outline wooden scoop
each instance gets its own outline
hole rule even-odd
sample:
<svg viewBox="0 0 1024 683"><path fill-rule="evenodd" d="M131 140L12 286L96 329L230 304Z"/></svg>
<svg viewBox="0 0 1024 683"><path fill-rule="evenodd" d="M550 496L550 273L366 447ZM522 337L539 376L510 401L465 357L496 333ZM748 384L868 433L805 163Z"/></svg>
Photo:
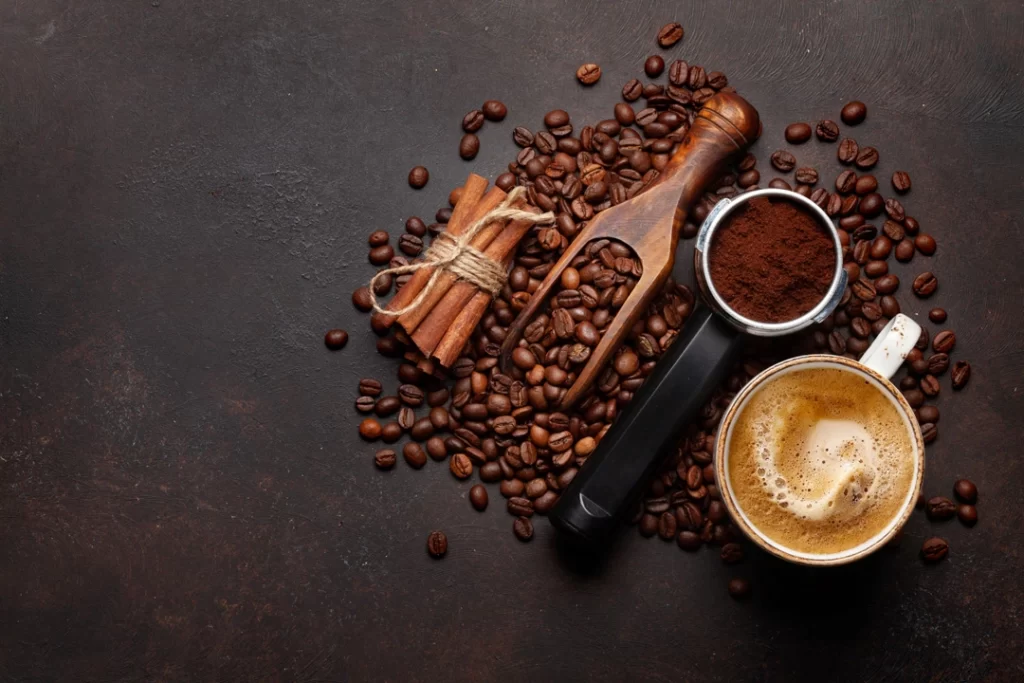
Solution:
<svg viewBox="0 0 1024 683"><path fill-rule="evenodd" d="M509 329L501 349L500 366L507 372L511 365L511 354L518 344L528 323L532 320L567 266L592 240L604 238L616 239L631 247L641 262L643 271L638 283L609 325L603 337L561 402L560 409L569 408L588 390L611 357L672 271L680 229L690 211L701 198L708 184L719 177L729 159L743 152L760 134L759 114L747 101L733 93L719 93L708 100L698 114L674 155L656 180L635 197L596 215L563 254Z"/></svg>

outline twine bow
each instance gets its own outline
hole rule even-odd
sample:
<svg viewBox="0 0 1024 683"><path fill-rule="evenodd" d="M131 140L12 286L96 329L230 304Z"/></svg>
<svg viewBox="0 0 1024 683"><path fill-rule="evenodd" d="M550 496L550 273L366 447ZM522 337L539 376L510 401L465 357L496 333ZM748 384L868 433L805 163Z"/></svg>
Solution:
<svg viewBox="0 0 1024 683"><path fill-rule="evenodd" d="M471 246L472 239L488 224L500 220L518 220L533 224L550 223L555 219L551 211L539 214L511 207L527 190L520 186L513 189L501 203L469 226L467 230L456 238L446 232L439 234L425 253L422 261L394 267L380 271L371 279L369 289L374 312L397 317L413 310L425 300L437 284L442 273L448 271L493 296L499 292L504 284L507 276L504 264L492 259L479 250ZM435 268L430 278L414 300L404 307L392 310L385 309L379 305L375 292L375 286L380 278L414 272L427 267Z"/></svg>

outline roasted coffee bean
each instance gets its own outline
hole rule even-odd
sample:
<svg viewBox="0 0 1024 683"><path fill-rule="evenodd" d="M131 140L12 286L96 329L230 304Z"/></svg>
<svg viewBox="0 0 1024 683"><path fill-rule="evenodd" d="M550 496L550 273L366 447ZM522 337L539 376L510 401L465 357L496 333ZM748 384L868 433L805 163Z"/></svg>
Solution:
<svg viewBox="0 0 1024 683"><path fill-rule="evenodd" d="M925 374L920 381L920 387L922 392L929 397L935 397L940 391L940 386L936 377L930 374ZM928 365L930 366L930 361Z"/></svg>
<svg viewBox="0 0 1024 683"><path fill-rule="evenodd" d="M483 103L482 112L485 118L492 121L500 121L504 119L507 114L507 108L505 104L498 100L488 100Z"/></svg>
<svg viewBox="0 0 1024 683"><path fill-rule="evenodd" d="M903 221L905 218L905 212L904 208L899 200L893 198L885 199L885 210L890 219L894 221Z"/></svg>
<svg viewBox="0 0 1024 683"><path fill-rule="evenodd" d="M956 513L956 504L950 499L940 496L936 496L928 500L926 506L926 513L930 520L937 521L944 521L952 518Z"/></svg>
<svg viewBox="0 0 1024 683"><path fill-rule="evenodd" d="M907 216L903 221L903 224L907 234L913 236L918 234L920 226L917 220L911 216Z"/></svg>
<svg viewBox="0 0 1024 683"><path fill-rule="evenodd" d="M977 509L974 505L966 504L961 504L957 506L957 515L960 522L969 527L973 527L978 521Z"/></svg>
<svg viewBox="0 0 1024 683"><path fill-rule="evenodd" d="M643 86L638 79L630 79L623 87L621 92L623 99L629 102L637 101L642 94L643 90Z"/></svg>
<svg viewBox="0 0 1024 683"><path fill-rule="evenodd" d="M426 185L429 179L429 172L424 166L415 166L410 171L408 175L408 182L410 186L416 189L421 189Z"/></svg>
<svg viewBox="0 0 1024 683"><path fill-rule="evenodd" d="M811 137L812 131L811 126L806 123L800 122L789 124L785 129L784 134L786 141L792 144L801 144L808 141Z"/></svg>
<svg viewBox="0 0 1024 683"><path fill-rule="evenodd" d="M644 70L648 77L654 78L660 75L663 71L665 66L664 59L658 55L651 55L646 60L644 64Z"/></svg>
<svg viewBox="0 0 1024 683"><path fill-rule="evenodd" d="M378 230L371 233L368 238L369 247L376 247L384 245L388 243L390 236L385 230Z"/></svg>
<svg viewBox="0 0 1024 683"><path fill-rule="evenodd" d="M376 400L371 396L361 396L356 401L355 406L358 412L367 413L374 411Z"/></svg>
<svg viewBox="0 0 1024 683"><path fill-rule="evenodd" d="M394 255L394 249L389 245L383 245L383 246L372 248L369 253L369 261L374 265L380 266L388 263Z"/></svg>
<svg viewBox="0 0 1024 683"><path fill-rule="evenodd" d="M899 286L899 278L893 274L888 274L879 278L875 282L875 288L878 293L882 295L886 295L891 294L897 290Z"/></svg>
<svg viewBox="0 0 1024 683"><path fill-rule="evenodd" d="M936 241L929 235L922 233L914 237L914 243L918 251L927 256L934 254L936 247Z"/></svg>
<svg viewBox="0 0 1024 683"><path fill-rule="evenodd" d="M447 456L448 450L443 439L436 436L428 438L425 445L425 450L430 458L436 461L441 461Z"/></svg>
<svg viewBox="0 0 1024 683"><path fill-rule="evenodd" d="M420 469L426 464L427 456L424 450L418 443L410 442L403 445L403 456L408 465L416 469Z"/></svg>
<svg viewBox="0 0 1024 683"><path fill-rule="evenodd" d="M880 214L884 208L884 200L879 193L869 193L860 200L858 209L861 214L867 218L871 218Z"/></svg>
<svg viewBox="0 0 1024 683"><path fill-rule="evenodd" d="M977 502L978 493L976 485L968 479L960 479L955 482L954 488L954 492L957 498L963 502L972 505Z"/></svg>
<svg viewBox="0 0 1024 683"><path fill-rule="evenodd" d="M881 231L893 242L898 242L904 239L905 235L904 227L898 222L891 220L886 220Z"/></svg>
<svg viewBox="0 0 1024 683"><path fill-rule="evenodd" d="M523 542L527 542L532 539L534 531L533 523L527 516L519 516L513 523L513 531L517 539Z"/></svg>
<svg viewBox="0 0 1024 683"><path fill-rule="evenodd" d="M839 142L837 150L837 157L840 163L848 165L855 161L859 153L859 147L856 141L851 138L845 138Z"/></svg>
<svg viewBox="0 0 1024 683"><path fill-rule="evenodd" d="M459 154L462 159L466 160L470 160L476 157L480 147L480 142L478 136L473 133L467 133L462 136L459 145Z"/></svg>
<svg viewBox="0 0 1024 683"><path fill-rule="evenodd" d="M422 252L423 246L423 241L421 237L409 234L403 234L399 241L399 247L402 252L410 256L417 256Z"/></svg>
<svg viewBox="0 0 1024 683"><path fill-rule="evenodd" d="M720 553L720 557L723 562L727 564L735 564L743 560L743 553L742 546L737 543L727 543L723 545Z"/></svg>
<svg viewBox="0 0 1024 683"><path fill-rule="evenodd" d="M914 347L920 351L927 349L930 341L930 335L927 328L923 328ZM920 353L916 354L917 358L921 357ZM908 360L915 360L912 358L908 357Z"/></svg>
<svg viewBox="0 0 1024 683"><path fill-rule="evenodd" d="M932 347L934 351L941 353L948 353L952 351L956 343L956 337L954 332L950 330L943 330L936 334L932 342Z"/></svg>
<svg viewBox="0 0 1024 683"><path fill-rule="evenodd" d="M644 513L641 518L638 524L638 529L641 535L648 538L657 533L658 527L658 516L648 513Z"/></svg>
<svg viewBox="0 0 1024 683"><path fill-rule="evenodd" d="M366 312L372 309L372 298L368 287L361 287L353 292L352 299L353 304L358 310Z"/></svg>
<svg viewBox="0 0 1024 683"><path fill-rule="evenodd" d="M932 537L925 540L922 546L920 553L923 560L928 563L936 563L942 560L947 556L949 547L947 540L937 537Z"/></svg>
<svg viewBox="0 0 1024 683"><path fill-rule="evenodd" d="M797 182L808 185L815 185L818 181L818 173L816 169L809 167L802 167L797 169L794 176Z"/></svg>
<svg viewBox="0 0 1024 683"><path fill-rule="evenodd" d="M601 69L599 65L592 63L587 63L580 66L576 71L576 77L583 85L592 85L600 79L601 75Z"/></svg>
<svg viewBox="0 0 1024 683"><path fill-rule="evenodd" d="M844 123L851 126L859 124L865 120L867 112L866 106L863 102L854 100L848 103L841 109L841 118Z"/></svg>
<svg viewBox="0 0 1024 683"><path fill-rule="evenodd" d="M657 37L657 41L660 47L664 48L668 48L676 44L683 38L684 30L682 26L677 22L673 22L663 26L658 32Z"/></svg>
<svg viewBox="0 0 1024 683"><path fill-rule="evenodd" d="M970 377L971 368L970 364L966 361L961 360L954 363L951 371L952 387L955 390L960 390L966 385Z"/></svg>
<svg viewBox="0 0 1024 683"><path fill-rule="evenodd" d="M690 530L680 531L676 540L680 548L687 551L694 551L700 548L702 542L698 534Z"/></svg>
<svg viewBox="0 0 1024 683"><path fill-rule="evenodd" d="M949 368L949 358L948 354L942 353L936 353L928 359L928 372L932 375L938 376L944 373Z"/></svg>
<svg viewBox="0 0 1024 683"><path fill-rule="evenodd" d="M385 470L393 468L397 460L395 450L385 449L378 451L375 455L374 460L375 466L379 469Z"/></svg>
<svg viewBox="0 0 1024 683"><path fill-rule="evenodd" d="M938 433L936 425L933 423L925 423L920 425L921 430L924 443L928 444L934 441L937 437Z"/></svg>
<svg viewBox="0 0 1024 683"><path fill-rule="evenodd" d="M920 273L914 280L912 287L913 291L918 297L923 298L929 297L936 291L938 284L937 278L930 272Z"/></svg>
<svg viewBox="0 0 1024 683"><path fill-rule="evenodd" d="M677 528L676 519L673 513L669 511L664 511L658 518L658 534L661 539L669 542L675 538Z"/></svg>
<svg viewBox="0 0 1024 683"><path fill-rule="evenodd" d="M873 147L864 147L859 150L854 161L857 167L865 170L872 168L877 164L879 157L878 151Z"/></svg>
<svg viewBox="0 0 1024 683"><path fill-rule="evenodd" d="M831 120L822 120L817 124L816 131L818 139L824 142L833 142L837 140L840 132L837 124Z"/></svg>
<svg viewBox="0 0 1024 683"><path fill-rule="evenodd" d="M402 407L399 411L397 422L398 425L402 431L408 431L413 425L416 419L415 414L411 408L407 407Z"/></svg>
<svg viewBox="0 0 1024 683"><path fill-rule="evenodd" d="M521 126L519 126L513 129L513 140L518 147L528 148L534 143L534 136L530 130Z"/></svg>
<svg viewBox="0 0 1024 683"><path fill-rule="evenodd" d="M386 443L395 443L400 439L403 431L401 426L396 422L390 422L382 426L381 435L381 439Z"/></svg>
<svg viewBox="0 0 1024 683"><path fill-rule="evenodd" d="M923 405L917 411L917 413L919 424L923 425L928 423L935 424L939 421L940 416L938 408L933 405Z"/></svg>
<svg viewBox="0 0 1024 683"><path fill-rule="evenodd" d="M467 133L474 133L480 129L483 125L485 120L484 113L478 109L474 109L469 112L463 117L462 124L463 130Z"/></svg>
<svg viewBox="0 0 1024 683"><path fill-rule="evenodd" d="M433 436L435 429L433 425L428 417L424 417L419 419L415 422L410 430L410 436L417 441L424 441Z"/></svg>
<svg viewBox="0 0 1024 683"><path fill-rule="evenodd" d="M529 499L519 496L508 498L507 509L509 513L515 516L529 517L533 515L534 511L533 504Z"/></svg>
<svg viewBox="0 0 1024 683"><path fill-rule="evenodd" d="M854 188L855 193L862 196L867 195L876 191L878 187L877 179L873 175L865 174L857 179Z"/></svg>
<svg viewBox="0 0 1024 683"><path fill-rule="evenodd" d="M910 240L903 240L897 244L894 253L896 259L900 262L909 262L913 257L915 250L914 242Z"/></svg>
<svg viewBox="0 0 1024 683"><path fill-rule="evenodd" d="M840 173L835 182L835 187L836 191L845 194L852 192L855 188L858 181L856 173L851 170L845 170Z"/></svg>
<svg viewBox="0 0 1024 683"><path fill-rule="evenodd" d="M784 150L777 150L770 156L771 165L781 172L785 173L794 169L796 165L796 159L792 154Z"/></svg>
<svg viewBox="0 0 1024 683"><path fill-rule="evenodd" d="M449 468L451 473L458 479L465 479L471 476L473 471L473 464L469 457L466 453L455 453L449 460Z"/></svg>
<svg viewBox="0 0 1024 683"><path fill-rule="evenodd" d="M349 336L345 330L337 329L332 329L325 334L324 341L328 349L335 350L339 350L347 344Z"/></svg>
<svg viewBox="0 0 1024 683"><path fill-rule="evenodd" d="M401 406L401 402L399 398L394 396L389 396L380 398L377 400L374 408L377 415L381 417L385 417L398 411Z"/></svg>
<svg viewBox="0 0 1024 683"><path fill-rule="evenodd" d="M930 321L937 324L940 324L946 321L947 317L947 313L944 309L940 308L934 308L929 311L928 316Z"/></svg>
<svg viewBox="0 0 1024 683"><path fill-rule="evenodd" d="M908 173L904 171L895 171L893 174L891 179L892 185L897 193L904 194L911 189L911 179Z"/></svg>
<svg viewBox="0 0 1024 683"><path fill-rule="evenodd" d="M751 592L750 582L745 579L739 578L732 578L728 584L728 590L731 596L736 599L744 599L748 598Z"/></svg>
<svg viewBox="0 0 1024 683"><path fill-rule="evenodd" d="M871 278L878 278L888 273L888 266L885 260L872 260L865 264L864 271L867 276Z"/></svg>
<svg viewBox="0 0 1024 683"><path fill-rule="evenodd" d="M469 492L469 499L473 508L478 511L484 511L488 505L488 496L486 488L479 484L472 486Z"/></svg>
<svg viewBox="0 0 1024 683"><path fill-rule="evenodd" d="M407 405L414 407L422 405L424 398L424 394L423 390L416 386L411 384L402 384L398 390L398 396L401 401Z"/></svg>
<svg viewBox="0 0 1024 683"><path fill-rule="evenodd" d="M429 534L427 541L427 549L429 554L436 559L442 558L446 554L448 545L447 536L442 532L438 531L434 531Z"/></svg>

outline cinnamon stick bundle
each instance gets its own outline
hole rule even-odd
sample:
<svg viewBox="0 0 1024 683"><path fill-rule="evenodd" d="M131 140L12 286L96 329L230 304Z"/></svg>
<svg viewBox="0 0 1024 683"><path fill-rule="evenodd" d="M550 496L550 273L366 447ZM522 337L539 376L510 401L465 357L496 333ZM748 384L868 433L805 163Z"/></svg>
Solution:
<svg viewBox="0 0 1024 683"><path fill-rule="evenodd" d="M541 215L538 209L527 206L522 188L515 189L511 198L497 186L486 191L487 181L478 175L470 174L445 231L446 238L462 237L453 256L442 256L450 242L432 247L436 255L405 269L414 273L381 312L375 313L376 321L386 328L397 321L403 331L398 332L416 344L423 360L432 363L431 356L446 368L455 361L488 307L493 289L504 277L517 245L535 223L551 221L551 213ZM470 268L460 260L464 256L475 264ZM488 278L478 279L477 272L489 274ZM433 259L448 259L438 266Z"/></svg>

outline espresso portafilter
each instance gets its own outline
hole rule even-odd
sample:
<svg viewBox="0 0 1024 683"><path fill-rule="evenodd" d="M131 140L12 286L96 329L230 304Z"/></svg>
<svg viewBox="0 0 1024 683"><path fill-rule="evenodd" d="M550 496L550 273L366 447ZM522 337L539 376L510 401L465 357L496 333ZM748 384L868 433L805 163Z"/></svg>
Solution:
<svg viewBox="0 0 1024 683"><path fill-rule="evenodd" d="M607 544L650 480L658 464L674 451L681 433L728 374L747 336L776 337L800 331L827 318L841 301L847 282L840 236L828 215L810 199L789 190L763 189L720 201L705 219L696 238L694 260L699 301L681 334L665 353L559 499L549 517L553 525L578 544L595 550ZM835 271L828 291L813 309L793 320L769 324L745 317L731 308L716 289L710 274L709 253L715 232L740 206L757 197L789 200L813 216L832 239L835 253Z"/></svg>

